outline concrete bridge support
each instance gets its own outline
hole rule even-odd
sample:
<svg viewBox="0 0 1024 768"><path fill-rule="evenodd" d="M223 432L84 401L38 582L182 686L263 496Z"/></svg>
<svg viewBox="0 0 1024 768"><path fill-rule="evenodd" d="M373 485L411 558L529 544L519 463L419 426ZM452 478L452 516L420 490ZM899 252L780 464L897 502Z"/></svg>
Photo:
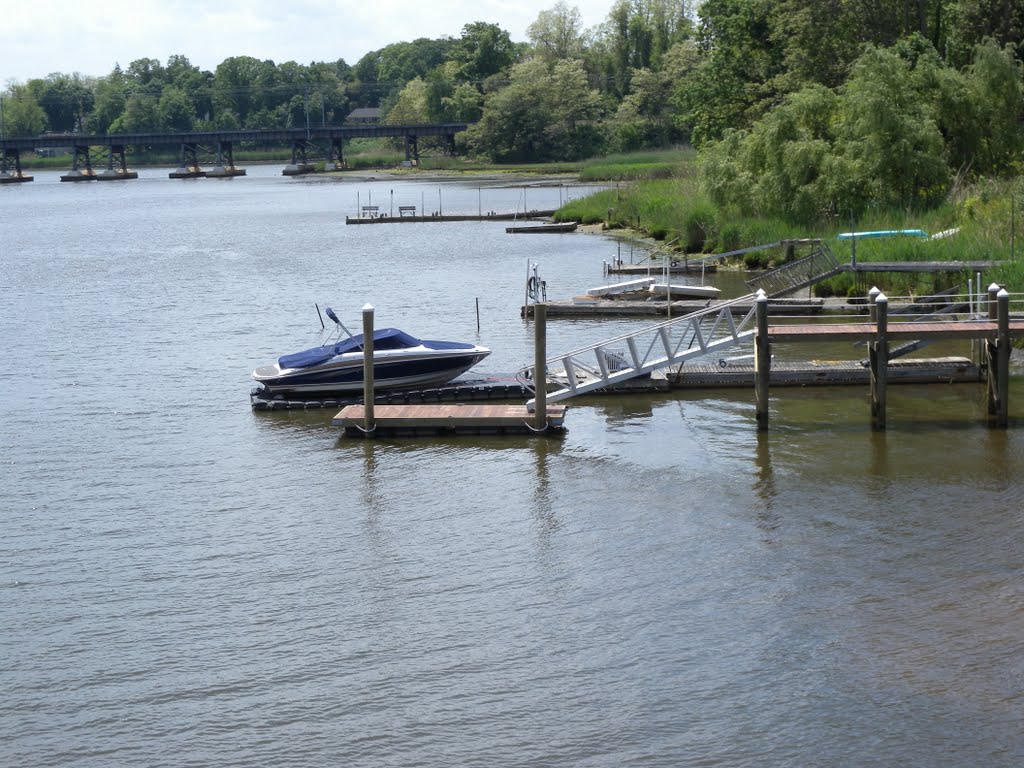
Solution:
<svg viewBox="0 0 1024 768"><path fill-rule="evenodd" d="M313 165L307 158L307 149L311 148L316 149L316 146L306 139L298 139L292 141L292 152L291 163L284 168L282 174L288 176L304 175L316 171Z"/></svg>
<svg viewBox="0 0 1024 768"><path fill-rule="evenodd" d="M231 141L218 141L215 166L206 172L206 176L210 178L229 178L246 175L246 170L235 166L233 159L233 145Z"/></svg>
<svg viewBox="0 0 1024 768"><path fill-rule="evenodd" d="M185 142L180 145L179 160L179 165L177 169L169 174L169 178L176 179L198 178L206 176L206 172L201 169L199 163L199 155L200 147L197 143L189 142Z"/></svg>
<svg viewBox="0 0 1024 768"><path fill-rule="evenodd" d="M108 147L107 168L96 176L96 180L111 180L134 179L138 179L138 173L127 168L125 154L125 149L124 145L111 145Z"/></svg>
<svg viewBox="0 0 1024 768"><path fill-rule="evenodd" d="M343 154L343 140L339 137L332 139L328 158L325 164L325 171L337 171L344 170L346 166Z"/></svg>
<svg viewBox="0 0 1024 768"><path fill-rule="evenodd" d="M73 160L71 172L60 177L61 182L91 181L96 179L96 174L92 167L92 163L90 149L90 145L82 145L78 144L73 147Z"/></svg>

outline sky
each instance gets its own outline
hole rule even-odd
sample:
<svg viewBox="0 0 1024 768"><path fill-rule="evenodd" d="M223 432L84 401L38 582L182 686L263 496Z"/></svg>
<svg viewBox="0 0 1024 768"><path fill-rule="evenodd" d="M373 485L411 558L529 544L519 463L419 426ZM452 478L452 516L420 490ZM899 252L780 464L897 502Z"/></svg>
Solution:
<svg viewBox="0 0 1024 768"><path fill-rule="evenodd" d="M3 41L0 45L0 87L57 72L97 77L107 75L117 62L123 69L138 58L157 58L164 64L170 55L185 55L195 66L211 71L227 57L244 55L280 63L291 60L302 64L343 59L352 66L365 54L392 43L447 36L458 38L464 25L478 21L497 24L517 42L527 42L526 30L541 11L551 9L558 0L106 0L102 3L62 0L13 0L5 5L2 21ZM579 9L585 29L604 22L614 0L565 0Z"/></svg>

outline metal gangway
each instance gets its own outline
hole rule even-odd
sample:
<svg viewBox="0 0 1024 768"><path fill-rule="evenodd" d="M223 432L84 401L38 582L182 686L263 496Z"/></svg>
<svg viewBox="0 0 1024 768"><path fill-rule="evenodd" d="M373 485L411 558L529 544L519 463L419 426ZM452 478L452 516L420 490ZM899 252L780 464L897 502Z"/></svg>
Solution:
<svg viewBox="0 0 1024 768"><path fill-rule="evenodd" d="M783 297L845 271L846 267L838 262L828 245L820 241L814 241L815 247L809 255L782 265L747 281L747 286L752 290L762 289L771 298Z"/></svg>
<svg viewBox="0 0 1024 768"><path fill-rule="evenodd" d="M547 360L544 380L554 382L558 388L546 392L547 403L560 401L650 373L656 370L713 354L753 339L756 331L754 317L757 294L749 294L627 334L621 335ZM536 372L527 379L524 369L522 378L535 393ZM749 304L749 309L738 322L734 316L737 308ZM531 398L526 404L528 410L533 411L535 399Z"/></svg>

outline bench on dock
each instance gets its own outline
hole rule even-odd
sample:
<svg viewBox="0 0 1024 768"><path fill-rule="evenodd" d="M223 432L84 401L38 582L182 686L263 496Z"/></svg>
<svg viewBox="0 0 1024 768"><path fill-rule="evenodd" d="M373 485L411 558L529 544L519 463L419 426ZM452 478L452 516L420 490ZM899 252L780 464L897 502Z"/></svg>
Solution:
<svg viewBox="0 0 1024 768"><path fill-rule="evenodd" d="M362 215L365 219L365 217L373 218L377 216L379 211L379 206L370 205L366 205L361 208Z"/></svg>
<svg viewBox="0 0 1024 768"><path fill-rule="evenodd" d="M412 216L416 216L416 206L412 205L407 205L405 206L399 206L400 217L404 217L407 213Z"/></svg>

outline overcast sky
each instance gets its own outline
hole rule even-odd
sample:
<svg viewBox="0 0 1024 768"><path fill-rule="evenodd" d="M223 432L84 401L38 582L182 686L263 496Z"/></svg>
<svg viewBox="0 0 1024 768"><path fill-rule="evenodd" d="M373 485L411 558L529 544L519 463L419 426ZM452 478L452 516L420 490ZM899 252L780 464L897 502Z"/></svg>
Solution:
<svg viewBox="0 0 1024 768"><path fill-rule="evenodd" d="M391 43L444 36L459 37L464 24L480 21L497 24L517 42L527 41L526 30L541 11L552 8L557 0L107 0L98 4L80 0L13 0L4 4L0 50L0 87L12 80L20 82L57 72L104 76L118 63L125 69L132 60L155 57L165 64L170 55L183 54L202 69L213 70L225 57L246 55L279 63L292 60L302 64L343 59L352 66L365 54ZM579 9L586 29L603 22L614 0L566 0Z"/></svg>

